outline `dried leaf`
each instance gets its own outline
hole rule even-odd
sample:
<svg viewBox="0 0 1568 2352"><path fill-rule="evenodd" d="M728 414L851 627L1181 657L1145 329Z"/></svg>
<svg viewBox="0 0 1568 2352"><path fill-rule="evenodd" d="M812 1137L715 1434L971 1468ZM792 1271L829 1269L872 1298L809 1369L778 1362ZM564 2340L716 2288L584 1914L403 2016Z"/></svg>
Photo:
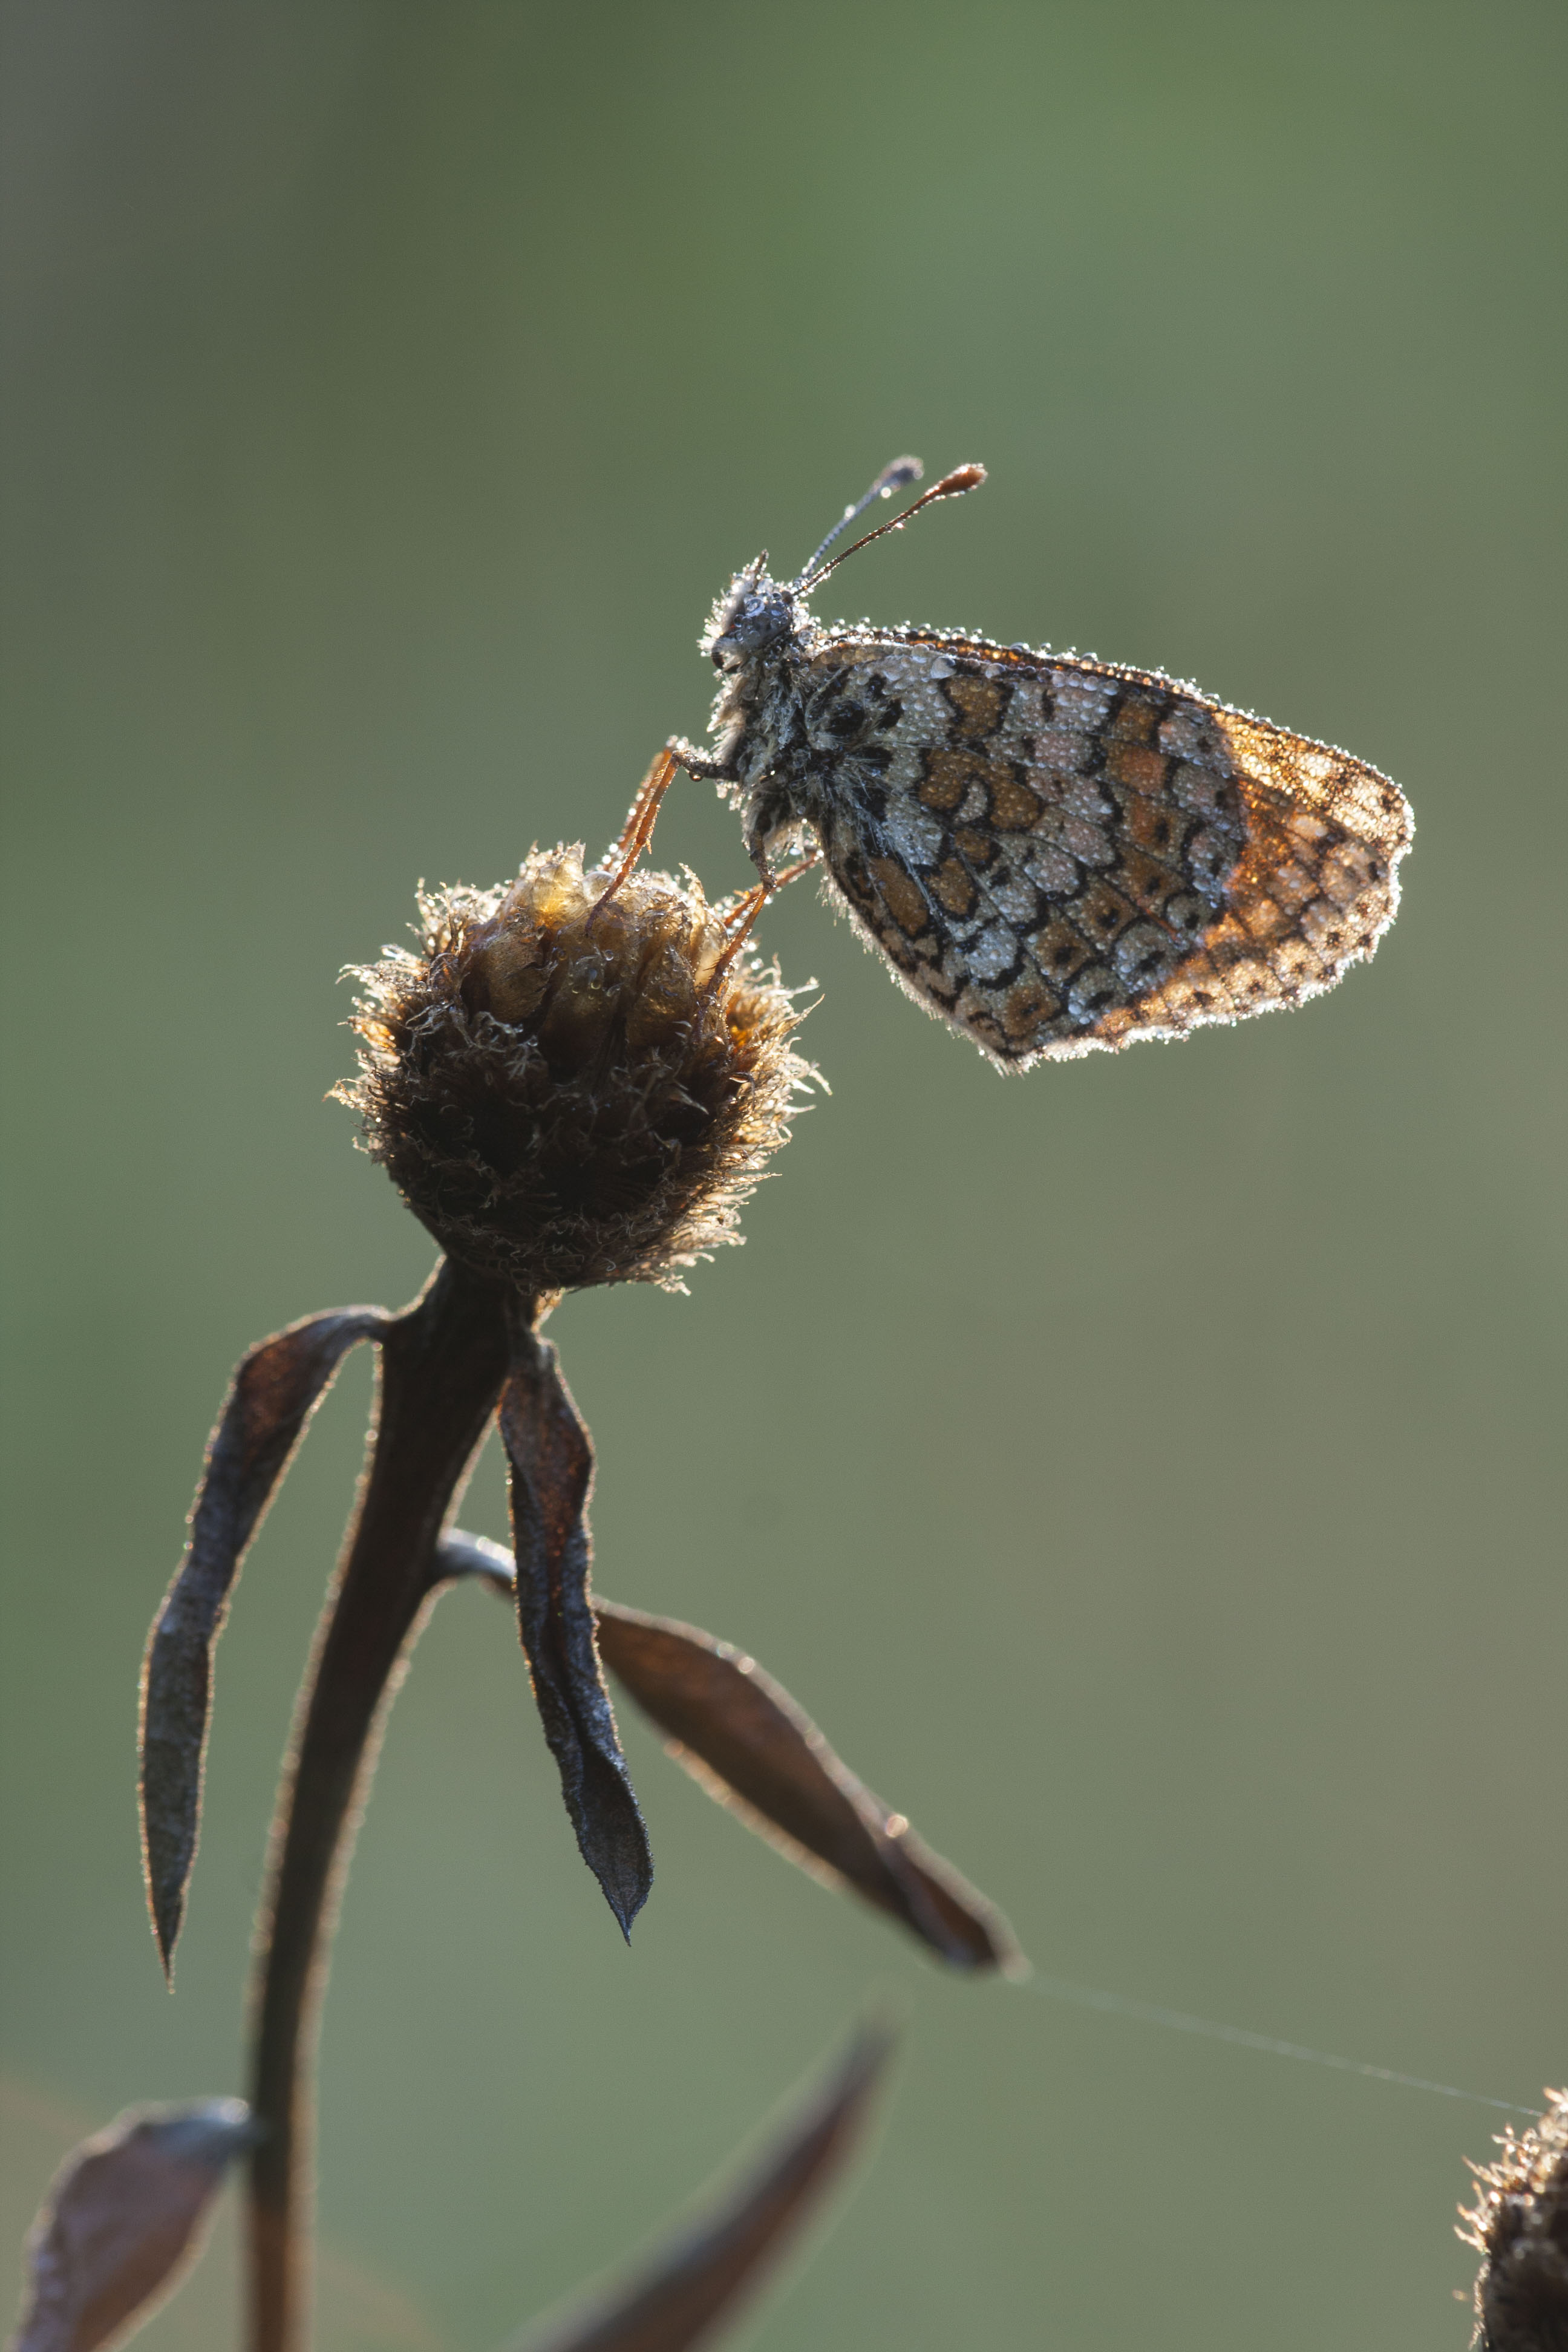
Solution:
<svg viewBox="0 0 1568 2352"><path fill-rule="evenodd" d="M950 1966L965 1969L1017 1969L1021 1959L1003 1917L849 1770L790 1694L746 1655L699 1629L598 1601L599 1643L604 1661L641 1707L671 1738L677 1757L701 1784L805 1865L844 1884L900 1921Z"/></svg>
<svg viewBox="0 0 1568 2352"><path fill-rule="evenodd" d="M588 1582L593 1550L585 1512L595 1467L591 1439L559 1371L555 1349L520 1324L513 1331L513 1359L498 1416L510 1466L519 1625L545 1737L557 1763L565 1803L582 1852L626 1936L649 1891L653 1871L645 1826L633 1792L597 1655Z"/></svg>
<svg viewBox="0 0 1568 2352"><path fill-rule="evenodd" d="M141 2325L174 2285L200 2223L230 2161L252 2138L248 2108L233 2098L129 2109L108 2128L81 2144L63 2164L28 2238L28 2300L9 2352L89 2352Z"/></svg>
<svg viewBox="0 0 1568 2352"><path fill-rule="evenodd" d="M698 1629L594 1597L600 1656L626 1690L673 1742L673 1753L704 1787L795 1861L829 1883L847 1885L899 1921L953 1968L1019 1972L1025 1965L1004 1917L850 1772L793 1697L749 1657ZM439 1559L447 1574L479 1574L503 1590L510 1585L510 1562L501 1548L456 1530L445 1539Z"/></svg>
<svg viewBox="0 0 1568 2352"><path fill-rule="evenodd" d="M852 2148L888 2055L889 2036L869 2029L859 2035L830 2080L740 2182L715 2197L696 2222L664 2244L627 2282L526 2336L518 2352L681 2352L700 2341L755 2287Z"/></svg>
<svg viewBox="0 0 1568 2352"><path fill-rule="evenodd" d="M357 1307L312 1317L258 1344L241 1361L212 1438L193 1510L187 1550L151 1631L142 1675L141 1728L142 1840L149 1902L164 1970L171 1971L198 1838L203 1774L211 1709L211 1661L241 1561L305 1427L349 1348L382 1331L388 1319L381 1309Z"/></svg>

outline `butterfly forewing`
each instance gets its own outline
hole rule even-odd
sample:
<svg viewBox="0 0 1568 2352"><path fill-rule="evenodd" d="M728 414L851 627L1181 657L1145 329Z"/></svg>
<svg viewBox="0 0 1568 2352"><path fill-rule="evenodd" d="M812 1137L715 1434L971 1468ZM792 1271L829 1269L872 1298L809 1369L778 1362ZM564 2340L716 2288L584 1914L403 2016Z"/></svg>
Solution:
<svg viewBox="0 0 1568 2352"><path fill-rule="evenodd" d="M800 673L814 784L809 810L832 877L859 929L891 961L910 992L1006 1066L1022 1067L1296 1003L1333 984L1350 961L1369 954L1397 907L1396 864L1410 841L1410 812L1397 786L1352 757L1225 707L1163 676L943 634L862 628L822 636Z"/></svg>

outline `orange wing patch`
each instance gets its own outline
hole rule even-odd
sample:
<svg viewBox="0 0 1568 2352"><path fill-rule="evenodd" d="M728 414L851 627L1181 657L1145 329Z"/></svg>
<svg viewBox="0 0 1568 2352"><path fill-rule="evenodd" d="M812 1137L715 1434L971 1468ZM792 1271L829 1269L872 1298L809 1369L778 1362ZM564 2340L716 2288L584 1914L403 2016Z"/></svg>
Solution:
<svg viewBox="0 0 1568 2352"><path fill-rule="evenodd" d="M871 858L868 866L890 917L906 937L914 937L930 928L931 918L926 897L908 869L891 858Z"/></svg>

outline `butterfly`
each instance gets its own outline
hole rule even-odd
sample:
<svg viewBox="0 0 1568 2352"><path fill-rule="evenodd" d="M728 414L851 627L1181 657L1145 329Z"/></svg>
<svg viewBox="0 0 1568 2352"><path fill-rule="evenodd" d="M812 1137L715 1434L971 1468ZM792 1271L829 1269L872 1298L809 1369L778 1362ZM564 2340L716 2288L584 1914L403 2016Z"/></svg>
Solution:
<svg viewBox="0 0 1568 2352"><path fill-rule="evenodd" d="M921 478L919 461L903 457L886 468L792 582L773 581L763 555L739 572L715 604L700 646L721 675L707 751L674 739L649 772L624 842L629 842L678 767L712 780L738 808L765 896L776 853L795 842L822 859L832 896L915 999L1005 1068L1016 1070L1300 1003L1333 985L1351 963L1370 956L1398 908L1397 866L1412 841L1411 810L1396 784L1359 759L1226 705L1164 674L937 629L818 624L806 600L848 554L986 478L977 464L952 471L900 514L825 562L835 539L874 501Z"/></svg>

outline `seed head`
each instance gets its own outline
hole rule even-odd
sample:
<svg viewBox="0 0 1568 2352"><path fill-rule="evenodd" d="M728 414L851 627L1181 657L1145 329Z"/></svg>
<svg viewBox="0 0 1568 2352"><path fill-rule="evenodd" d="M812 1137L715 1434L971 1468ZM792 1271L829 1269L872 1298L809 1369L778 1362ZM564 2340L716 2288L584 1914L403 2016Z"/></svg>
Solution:
<svg viewBox="0 0 1568 2352"><path fill-rule="evenodd" d="M595 1284L636 1278L679 1288L676 1272L721 1244L738 1240L738 1210L787 1131L792 1096L811 1073L788 1043L799 1017L775 973L725 960L732 936L695 878L637 873L600 905L610 874L583 867L581 846L533 852L510 887L420 893L422 950L353 970L366 991L356 1005L360 1077L337 1092L363 1113L366 1146L442 1247L479 1272L537 1298Z"/></svg>
<svg viewBox="0 0 1568 2352"><path fill-rule="evenodd" d="M1500 2157L1491 2166L1473 2166L1478 2198L1474 2209L1460 2209L1461 2238L1484 2255L1474 2294L1478 2326L1472 2343L1483 2352L1562 2352L1568 2344L1568 2090L1546 2091L1547 2109L1538 2123L1521 2135L1509 2128L1499 2137Z"/></svg>

